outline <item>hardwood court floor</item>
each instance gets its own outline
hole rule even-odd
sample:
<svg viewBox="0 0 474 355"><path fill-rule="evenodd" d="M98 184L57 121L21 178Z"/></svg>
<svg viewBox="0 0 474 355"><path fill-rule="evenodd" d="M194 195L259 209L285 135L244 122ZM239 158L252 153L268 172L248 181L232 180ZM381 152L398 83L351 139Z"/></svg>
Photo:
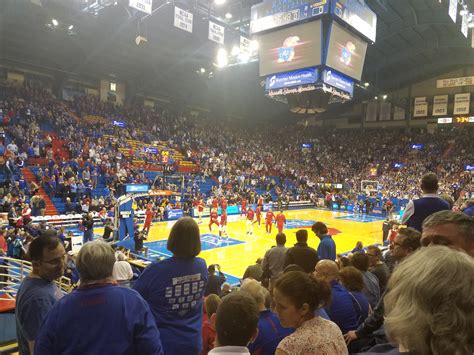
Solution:
<svg viewBox="0 0 474 355"><path fill-rule="evenodd" d="M200 255L208 264L220 264L223 272L241 278L248 265L255 263L256 259L263 256L268 249L275 245L275 236L277 231L274 224L271 235L266 235L264 223L259 228L255 223L253 236L246 235L245 220L239 220L237 216L229 216L227 230L229 237L229 242L218 239L218 229L214 224L211 234L208 227L209 219L204 217L200 227L203 243L203 250ZM371 217L354 215L346 213L315 209L307 209L303 210L284 211L287 221L287 225L284 230L287 237L286 247L292 247L296 242L295 232L299 229L307 228L309 237L309 245L316 249L320 241L309 228L314 222L319 221L326 223L336 243L337 253L342 253L350 251L354 248L357 241L362 241L365 246L372 244L382 244L382 219ZM151 242L149 248L154 249L159 253L166 253L166 240L173 222L159 222L152 225L147 242Z"/></svg>

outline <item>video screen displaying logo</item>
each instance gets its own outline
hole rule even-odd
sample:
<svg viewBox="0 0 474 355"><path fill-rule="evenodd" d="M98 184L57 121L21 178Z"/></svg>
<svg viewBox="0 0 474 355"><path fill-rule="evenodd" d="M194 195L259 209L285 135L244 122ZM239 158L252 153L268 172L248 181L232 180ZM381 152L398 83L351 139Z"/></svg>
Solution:
<svg viewBox="0 0 474 355"><path fill-rule="evenodd" d="M334 22L332 26L326 63L326 65L348 76L357 80L361 79L365 58L367 47L367 43L360 39L349 31L338 24Z"/></svg>
<svg viewBox="0 0 474 355"><path fill-rule="evenodd" d="M260 76L265 76L271 74L290 71L315 66L321 64L321 48L322 44L321 37L321 21L317 20L259 36L258 38L259 44L259 54Z"/></svg>

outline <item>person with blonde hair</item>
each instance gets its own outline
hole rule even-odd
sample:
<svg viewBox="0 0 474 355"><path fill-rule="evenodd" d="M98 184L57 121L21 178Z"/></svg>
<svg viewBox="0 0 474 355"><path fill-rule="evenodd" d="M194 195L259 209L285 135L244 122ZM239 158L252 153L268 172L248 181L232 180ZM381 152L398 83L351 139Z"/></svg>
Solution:
<svg viewBox="0 0 474 355"><path fill-rule="evenodd" d="M202 336L203 348L200 355L205 355L214 348L214 343L216 335L215 324L215 314L217 311L218 306L221 302L221 298L215 294L210 294L205 298L204 305L205 310L207 317L206 321L203 322L202 327Z"/></svg>
<svg viewBox="0 0 474 355"><path fill-rule="evenodd" d="M404 260L395 270L388 284L388 289L385 299L385 321L384 326L388 338L397 345L399 351L411 354L425 354L442 355L446 354L469 355L474 352L474 273L474 259L465 253L443 246L434 246L427 248L423 248ZM375 346L367 354L378 353L380 346Z"/></svg>

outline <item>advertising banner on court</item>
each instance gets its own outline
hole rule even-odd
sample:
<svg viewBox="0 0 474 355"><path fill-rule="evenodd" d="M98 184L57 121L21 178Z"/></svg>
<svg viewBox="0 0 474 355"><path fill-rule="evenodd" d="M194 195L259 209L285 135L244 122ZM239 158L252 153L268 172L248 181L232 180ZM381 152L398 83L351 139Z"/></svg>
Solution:
<svg viewBox="0 0 474 355"><path fill-rule="evenodd" d="M193 14L190 12L181 9L175 6L174 22L174 26L190 33L192 33L193 27Z"/></svg>
<svg viewBox="0 0 474 355"><path fill-rule="evenodd" d="M441 95L437 96L434 96L433 103L433 110L432 115L435 116L443 116L447 115L448 105L448 95Z"/></svg>
<svg viewBox="0 0 474 355"><path fill-rule="evenodd" d="M266 90L272 90L308 84L312 84L316 82L318 78L317 71L315 68L309 68L283 73L275 74L267 77L265 87Z"/></svg>
<svg viewBox="0 0 474 355"><path fill-rule="evenodd" d="M464 114L468 114L470 110L469 111L470 105L470 93L460 93L462 94L457 94L455 95L454 104L454 109L453 114L455 115Z"/></svg>
<svg viewBox="0 0 474 355"><path fill-rule="evenodd" d="M149 186L146 184L127 184L125 185L126 189L126 192L129 193L148 192L149 190Z"/></svg>
<svg viewBox="0 0 474 355"><path fill-rule="evenodd" d="M383 101L383 102L380 103L380 107L379 120L382 121L389 121L391 118L391 104L392 103Z"/></svg>
<svg viewBox="0 0 474 355"><path fill-rule="evenodd" d="M377 119L377 112L378 102L376 101L372 101L367 104L365 121L368 122L375 122Z"/></svg>
<svg viewBox="0 0 474 355"><path fill-rule="evenodd" d="M165 211L165 218L168 220L175 220L180 218L183 217L183 210L181 209L171 209L167 211Z"/></svg>
<svg viewBox="0 0 474 355"><path fill-rule="evenodd" d="M398 121L407 119L406 118L405 113L405 109L397 106L394 107L394 112L393 119Z"/></svg>
<svg viewBox="0 0 474 355"><path fill-rule="evenodd" d="M148 14L151 15L152 13L152 0L129 0L129 6L133 8Z"/></svg>
<svg viewBox="0 0 474 355"><path fill-rule="evenodd" d="M414 101L414 106L413 117L426 117L428 114L428 104L426 100L426 97L416 97Z"/></svg>
<svg viewBox="0 0 474 355"><path fill-rule="evenodd" d="M217 24L211 21L209 21L209 32L208 36L209 40L213 41L220 44L224 44L224 39L225 31L224 27Z"/></svg>

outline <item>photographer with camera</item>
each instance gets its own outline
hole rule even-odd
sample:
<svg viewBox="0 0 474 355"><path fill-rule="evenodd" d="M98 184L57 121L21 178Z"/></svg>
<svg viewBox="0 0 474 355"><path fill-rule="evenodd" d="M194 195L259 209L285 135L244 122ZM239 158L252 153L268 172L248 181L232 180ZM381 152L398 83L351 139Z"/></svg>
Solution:
<svg viewBox="0 0 474 355"><path fill-rule="evenodd" d="M226 277L224 275L221 271L220 265L216 264L212 264L208 266L208 282L207 287L205 292L205 296L208 296L210 294L214 294L219 295L221 292L221 288L222 284L226 281ZM218 271L216 275L216 270Z"/></svg>

